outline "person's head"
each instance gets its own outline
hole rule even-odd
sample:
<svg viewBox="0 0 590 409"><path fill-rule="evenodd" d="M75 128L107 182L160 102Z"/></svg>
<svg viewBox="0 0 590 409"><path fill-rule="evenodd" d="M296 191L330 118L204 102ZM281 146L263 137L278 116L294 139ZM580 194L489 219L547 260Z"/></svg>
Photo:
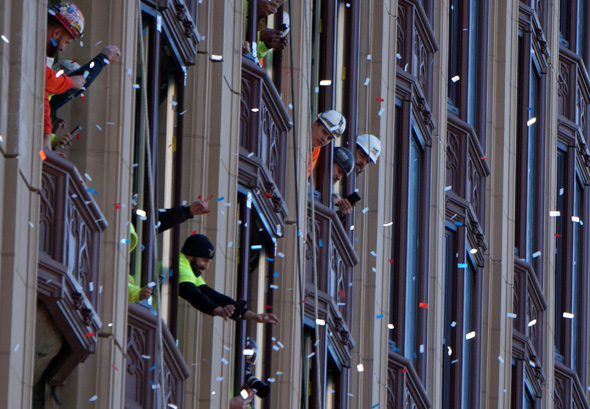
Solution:
<svg viewBox="0 0 590 409"><path fill-rule="evenodd" d="M73 41L81 37L84 27L84 18L78 7L72 3L59 3L48 9L47 36L46 53L48 57L55 57L58 51L64 51L67 45Z"/></svg>
<svg viewBox="0 0 590 409"><path fill-rule="evenodd" d="M204 271L208 269L210 261L214 258L215 252L215 247L206 236L199 234L193 234L186 239L180 252L185 255L188 260L195 275L200 276Z"/></svg>
<svg viewBox="0 0 590 409"><path fill-rule="evenodd" d="M340 136L344 133L346 126L346 121L343 115L337 111L329 110L319 114L316 120L312 126L312 145L314 148L323 146L327 144L335 138Z"/></svg>
<svg viewBox="0 0 590 409"><path fill-rule="evenodd" d="M368 165L370 161L376 164L378 158L381 150L381 144L379 138L370 134L358 135L356 139L355 160L355 167L357 172L364 170Z"/></svg>
<svg viewBox="0 0 590 409"><path fill-rule="evenodd" d="M355 167L355 163L353 154L347 149L343 147L336 147L333 151L333 159L332 178L334 183L343 179L344 177L349 175Z"/></svg>

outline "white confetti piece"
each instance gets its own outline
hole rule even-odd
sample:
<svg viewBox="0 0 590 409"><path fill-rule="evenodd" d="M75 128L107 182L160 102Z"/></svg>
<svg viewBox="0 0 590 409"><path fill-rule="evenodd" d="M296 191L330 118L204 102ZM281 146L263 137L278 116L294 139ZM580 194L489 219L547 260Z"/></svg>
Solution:
<svg viewBox="0 0 590 409"><path fill-rule="evenodd" d="M93 292L93 282L89 282L88 284L89 290L89 292Z"/></svg>
<svg viewBox="0 0 590 409"><path fill-rule="evenodd" d="M449 346L447 346L447 352L448 356L451 356L453 352L452 348Z"/></svg>
<svg viewBox="0 0 590 409"><path fill-rule="evenodd" d="M475 337L477 332L473 331L466 334L466 339L471 339Z"/></svg>
<svg viewBox="0 0 590 409"><path fill-rule="evenodd" d="M536 251L538 252L533 253L532 257L535 258L536 258L542 255L541 251Z"/></svg>
<svg viewBox="0 0 590 409"><path fill-rule="evenodd" d="M224 358L222 358L221 361L224 365L228 365L228 361Z"/></svg>
<svg viewBox="0 0 590 409"><path fill-rule="evenodd" d="M377 271L375 267L372 267L372 270L375 274Z"/></svg>
<svg viewBox="0 0 590 409"><path fill-rule="evenodd" d="M504 359L500 356L498 356L498 360L499 360L501 364L504 364Z"/></svg>
<svg viewBox="0 0 590 409"><path fill-rule="evenodd" d="M103 286L101 285L99 285L99 294L101 294L103 290Z"/></svg>
<svg viewBox="0 0 590 409"><path fill-rule="evenodd" d="M279 252L278 255L280 258L284 258L286 256L281 252Z"/></svg>
<svg viewBox="0 0 590 409"><path fill-rule="evenodd" d="M571 218L572 222L580 223L578 222L580 222L580 218L577 216L572 216Z"/></svg>
<svg viewBox="0 0 590 409"><path fill-rule="evenodd" d="M80 47L83 47L83 43L81 40L79 43Z"/></svg>
<svg viewBox="0 0 590 409"><path fill-rule="evenodd" d="M291 104L288 105L288 106L291 111L293 109L293 105Z"/></svg>
<svg viewBox="0 0 590 409"><path fill-rule="evenodd" d="M371 251L370 254L371 256L376 257L377 255L378 254L374 251Z"/></svg>
<svg viewBox="0 0 590 409"><path fill-rule="evenodd" d="M315 352L310 353L308 356L307 354L307 359L312 358L315 354Z"/></svg>
<svg viewBox="0 0 590 409"><path fill-rule="evenodd" d="M282 349L284 349L284 345L280 342L277 342L277 345Z"/></svg>
<svg viewBox="0 0 590 409"><path fill-rule="evenodd" d="M561 197L564 193L564 188L560 188L559 190L559 194Z"/></svg>
<svg viewBox="0 0 590 409"><path fill-rule="evenodd" d="M451 361L451 364L455 364L459 362L459 359L458 359Z"/></svg>
<svg viewBox="0 0 590 409"><path fill-rule="evenodd" d="M231 351L232 350L228 347L224 345L223 348L223 349L227 351Z"/></svg>
<svg viewBox="0 0 590 409"><path fill-rule="evenodd" d="M233 242L229 242L227 246L229 248L231 248L233 244Z"/></svg>
<svg viewBox="0 0 590 409"><path fill-rule="evenodd" d="M367 208L366 206L362 211L363 214L366 214L369 210L368 206Z"/></svg>
<svg viewBox="0 0 590 409"><path fill-rule="evenodd" d="M505 315L509 318L515 319L517 318L517 314L513 313L508 313Z"/></svg>
<svg viewBox="0 0 590 409"><path fill-rule="evenodd" d="M457 324L454 320L451 324L451 327L454 327L452 328L456 327L456 323Z"/></svg>
<svg viewBox="0 0 590 409"><path fill-rule="evenodd" d="M534 326L537 322L537 321L538 320L534 319L530 321L529 320L528 326L530 327Z"/></svg>
<svg viewBox="0 0 590 409"><path fill-rule="evenodd" d="M84 175L87 180L92 181L92 178L87 174L89 173L85 173Z"/></svg>
<svg viewBox="0 0 590 409"><path fill-rule="evenodd" d="M559 217L560 215L560 211L550 211L549 213L550 217Z"/></svg>
<svg viewBox="0 0 590 409"><path fill-rule="evenodd" d="M62 75L64 74L64 70L63 69L58 71L57 72L55 75L56 78L58 78Z"/></svg>
<svg viewBox="0 0 590 409"><path fill-rule="evenodd" d="M534 368L536 367L535 361L534 363L532 360L529 360L529 365Z"/></svg>
<svg viewBox="0 0 590 409"><path fill-rule="evenodd" d="M319 93L319 87L315 87L315 90L314 90L316 94Z"/></svg>
<svg viewBox="0 0 590 409"><path fill-rule="evenodd" d="M116 124L113 122L107 122L106 124L111 126Z"/></svg>
<svg viewBox="0 0 590 409"><path fill-rule="evenodd" d="M534 124L535 122L536 124L536 117L534 117L530 119L527 122L527 126L530 126Z"/></svg>
<svg viewBox="0 0 590 409"><path fill-rule="evenodd" d="M457 75L453 77L452 76L451 81L455 83L456 82L460 80L460 77Z"/></svg>
<svg viewBox="0 0 590 409"><path fill-rule="evenodd" d="M249 158L253 156L254 154L255 153L251 152L246 156Z"/></svg>
<svg viewBox="0 0 590 409"><path fill-rule="evenodd" d="M422 343L419 348L419 352L422 353L424 353L424 346Z"/></svg>
<svg viewBox="0 0 590 409"><path fill-rule="evenodd" d="M364 371L364 368L362 363L357 365L357 370L359 373Z"/></svg>
<svg viewBox="0 0 590 409"><path fill-rule="evenodd" d="M223 381L224 378L222 377L218 377L217 376L216 381L220 382Z"/></svg>
<svg viewBox="0 0 590 409"><path fill-rule="evenodd" d="M216 55L212 54L210 58L211 61L219 62L223 60L223 56L221 55Z"/></svg>
<svg viewBox="0 0 590 409"><path fill-rule="evenodd" d="M563 318L572 319L574 318L574 314L573 313L565 312L562 314Z"/></svg>
<svg viewBox="0 0 590 409"><path fill-rule="evenodd" d="M243 351L243 355L246 356L253 356L254 354L254 350L252 349L244 349Z"/></svg>
<svg viewBox="0 0 590 409"><path fill-rule="evenodd" d="M279 376L283 375L283 372L278 371L277 373L276 371L276 375Z"/></svg>
<svg viewBox="0 0 590 409"><path fill-rule="evenodd" d="M321 80L319 83L320 86L330 86L332 83L332 81L330 80Z"/></svg>
<svg viewBox="0 0 590 409"><path fill-rule="evenodd" d="M446 186L444 189L444 191L448 191L452 190L452 186Z"/></svg>
<svg viewBox="0 0 590 409"><path fill-rule="evenodd" d="M8 44L9 42L8 38L4 35L1 35L1 39L6 43Z"/></svg>
<svg viewBox="0 0 590 409"><path fill-rule="evenodd" d="M138 89L140 88L140 85L138 84L133 84L133 86L132 84L133 88Z"/></svg>
<svg viewBox="0 0 590 409"><path fill-rule="evenodd" d="M17 352L20 346L20 344L17 344L14 349L14 352Z"/></svg>
<svg viewBox="0 0 590 409"><path fill-rule="evenodd" d="M93 396L88 400L91 402L97 401L98 397L99 396L95 395Z"/></svg>
<svg viewBox="0 0 590 409"><path fill-rule="evenodd" d="M102 128L97 124L95 125L98 130L101 131L102 131Z"/></svg>
<svg viewBox="0 0 590 409"><path fill-rule="evenodd" d="M280 349L277 345L273 345L272 349L276 351L279 351Z"/></svg>
<svg viewBox="0 0 590 409"><path fill-rule="evenodd" d="M244 400L248 398L249 394L250 393L246 390L244 389L242 390L241 390L240 394L241 396Z"/></svg>
<svg viewBox="0 0 590 409"><path fill-rule="evenodd" d="M321 319L317 318L319 319L316 319L316 324L320 326L325 326L325 320Z"/></svg>
<svg viewBox="0 0 590 409"><path fill-rule="evenodd" d="M366 57L367 60L371 60L372 58L371 54L368 54Z"/></svg>
<svg viewBox="0 0 590 409"><path fill-rule="evenodd" d="M401 54L397 53L396 56L397 59L399 60L403 59L402 58Z"/></svg>
<svg viewBox="0 0 590 409"><path fill-rule="evenodd" d="M173 107L175 107L179 104L175 101L170 101L169 104Z"/></svg>
<svg viewBox="0 0 590 409"><path fill-rule="evenodd" d="M148 360L152 357L148 355L141 355L141 358Z"/></svg>
<svg viewBox="0 0 590 409"><path fill-rule="evenodd" d="M30 228L34 228L34 224L32 222L28 222L28 223L30 227Z"/></svg>
<svg viewBox="0 0 590 409"><path fill-rule="evenodd" d="M178 406L174 404L169 403L168 406L169 408L174 409L178 409Z"/></svg>
<svg viewBox="0 0 590 409"><path fill-rule="evenodd" d="M99 41L94 45L97 46L103 42L101 41Z"/></svg>
<svg viewBox="0 0 590 409"><path fill-rule="evenodd" d="M385 108L383 107L379 110L378 115L378 116L382 116L385 112Z"/></svg>
<svg viewBox="0 0 590 409"><path fill-rule="evenodd" d="M272 289L277 289L279 288L278 285L273 285L275 284L271 285L268 287Z"/></svg>
<svg viewBox="0 0 590 409"><path fill-rule="evenodd" d="M275 381L275 379L273 378L267 378L267 382L272 383L276 382Z"/></svg>
<svg viewBox="0 0 590 409"><path fill-rule="evenodd" d="M388 227L393 225L393 221L391 222L390 222L383 224L384 227Z"/></svg>
<svg viewBox="0 0 590 409"><path fill-rule="evenodd" d="M364 86L368 86L370 82L370 78L367 77L364 83Z"/></svg>

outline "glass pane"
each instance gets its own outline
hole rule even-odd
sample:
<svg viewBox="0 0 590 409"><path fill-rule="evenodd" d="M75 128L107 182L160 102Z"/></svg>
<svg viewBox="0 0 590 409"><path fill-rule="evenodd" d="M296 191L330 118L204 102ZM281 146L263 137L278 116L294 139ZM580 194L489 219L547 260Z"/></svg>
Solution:
<svg viewBox="0 0 590 409"><path fill-rule="evenodd" d="M537 191L537 168L539 163L538 158L538 121L528 126L527 170L527 177L526 232L526 259L531 265L533 260L533 255L538 249L534 248L538 228L538 224L536 218L536 213L538 208ZM538 115L538 90L540 75L532 63L531 68L529 84L529 105L528 109L531 113L528 115L532 118Z"/></svg>
<svg viewBox="0 0 590 409"><path fill-rule="evenodd" d="M563 355L563 346L561 333L563 335L563 319L560 313L564 309L563 300L564 276L563 266L564 256L564 242L563 235L565 212L565 206L564 202L565 194L565 172L566 152L558 148L557 159L557 196L556 211L559 211L562 216L554 218L556 225L556 247L555 252L556 256L555 273L555 291L556 307L555 324L556 328L555 335L555 351L559 356Z"/></svg>
<svg viewBox="0 0 590 409"><path fill-rule="evenodd" d="M581 286L584 280L580 277L581 271L580 269L582 261L581 243L582 227L579 222L573 222L573 231L572 268L572 311L563 311L566 312L571 312L574 316L572 320L571 347L571 368L575 371L579 369L579 338L579 330L582 323L580 317L580 300ZM574 191L574 202L573 217L580 217L582 208L581 206L582 200L583 188L577 176Z"/></svg>
<svg viewBox="0 0 590 409"><path fill-rule="evenodd" d="M475 290L475 269L469 261L467 269L462 269L465 273L464 280L464 291L463 314L464 336L468 333L476 330L475 326L475 322L473 314L474 305L473 301ZM472 351L474 342L476 342L476 338L467 339L463 339L462 374L462 385L461 400L463 408L469 408L470 391L473 373L472 369L471 360Z"/></svg>
<svg viewBox="0 0 590 409"><path fill-rule="evenodd" d="M444 289L444 327L443 350L442 354L443 362L443 395L442 409L451 409L451 399L452 385L451 368L452 362L456 359L456 355L453 351L455 340L454 333L456 327L452 324L455 320L453 313L454 293L456 272L454 267L456 263L455 234L452 230L446 230L445 237L445 259L444 264L445 268Z"/></svg>

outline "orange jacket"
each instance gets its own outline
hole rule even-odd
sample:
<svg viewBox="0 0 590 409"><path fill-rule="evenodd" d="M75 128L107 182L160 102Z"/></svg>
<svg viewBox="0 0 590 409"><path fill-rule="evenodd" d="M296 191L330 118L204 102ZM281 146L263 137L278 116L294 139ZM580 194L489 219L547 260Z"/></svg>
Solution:
<svg viewBox="0 0 590 409"><path fill-rule="evenodd" d="M311 172L315 167L319 158L321 151L321 147L314 147L312 151L312 157L311 170L308 162L308 178L311 174Z"/></svg>
<svg viewBox="0 0 590 409"><path fill-rule="evenodd" d="M51 111L49 101L49 94L61 94L72 88L73 84L73 80L64 74L58 76L56 72L50 68L46 66L45 73L45 87L44 110L44 134L51 134L52 125L51 122Z"/></svg>

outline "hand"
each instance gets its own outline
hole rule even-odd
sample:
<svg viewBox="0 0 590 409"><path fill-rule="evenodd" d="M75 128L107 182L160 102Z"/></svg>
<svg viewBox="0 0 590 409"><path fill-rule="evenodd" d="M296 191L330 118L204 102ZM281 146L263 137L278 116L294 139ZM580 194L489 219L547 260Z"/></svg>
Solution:
<svg viewBox="0 0 590 409"><path fill-rule="evenodd" d="M71 144L72 136L70 133L66 133L55 137L52 142L52 146L55 147L64 147Z"/></svg>
<svg viewBox="0 0 590 409"><path fill-rule="evenodd" d="M219 316L223 318L227 321L227 320L233 313L235 309L234 305L231 305L231 304L224 307L219 306L214 309L212 313L213 316Z"/></svg>
<svg viewBox="0 0 590 409"><path fill-rule="evenodd" d="M257 12L258 16L267 16L276 13L278 7L278 3L277 1L267 0L258 0L257 3Z"/></svg>
<svg viewBox="0 0 590 409"><path fill-rule="evenodd" d="M282 50L287 46L288 42L288 37L281 37L282 32L278 30L270 29L266 28L266 29L260 31L260 41L263 41L268 48L278 49Z"/></svg>
<svg viewBox="0 0 590 409"><path fill-rule="evenodd" d="M354 208L347 199L339 197L335 197L333 200L334 205L338 206L340 210L339 213L342 215L346 215L352 212L353 212Z"/></svg>
<svg viewBox="0 0 590 409"><path fill-rule="evenodd" d="M213 194L203 201L202 200L198 200L194 202L190 205L190 210L193 215L198 215L207 214L211 212L212 211L208 209L209 202L214 196L214 194Z"/></svg>
<svg viewBox="0 0 590 409"><path fill-rule="evenodd" d="M242 54L249 54L252 52L251 49L250 43L247 41L243 41L242 44Z"/></svg>
<svg viewBox="0 0 590 409"><path fill-rule="evenodd" d="M78 90L83 88L85 84L86 80L84 77L85 76L77 75L79 76L75 76L69 77L73 80L73 84L72 88Z"/></svg>
<svg viewBox="0 0 590 409"><path fill-rule="evenodd" d="M257 321L259 323L269 323L275 325L279 324L279 318L275 315L271 313L263 313L261 314L257 314L259 318Z"/></svg>
<svg viewBox="0 0 590 409"><path fill-rule="evenodd" d="M101 50L101 53L105 54L110 61L115 55L121 56L120 50L115 46L113 45L108 45Z"/></svg>
<svg viewBox="0 0 590 409"><path fill-rule="evenodd" d="M139 296L139 300L141 301L149 298L152 294L153 289L150 287L146 285L140 291Z"/></svg>
<svg viewBox="0 0 590 409"><path fill-rule="evenodd" d="M249 390L249 388L245 390L249 391L248 392L248 397L244 400L241 395L238 395L233 398L229 401L229 409L247 409L253 398L253 391Z"/></svg>

